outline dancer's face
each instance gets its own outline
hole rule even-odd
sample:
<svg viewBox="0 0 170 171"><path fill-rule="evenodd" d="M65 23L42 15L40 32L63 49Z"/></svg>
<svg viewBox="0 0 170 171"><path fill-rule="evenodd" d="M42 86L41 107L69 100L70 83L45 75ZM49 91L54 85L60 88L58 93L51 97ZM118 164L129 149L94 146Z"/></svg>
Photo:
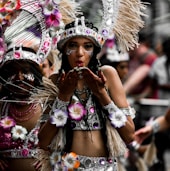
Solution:
<svg viewBox="0 0 170 171"><path fill-rule="evenodd" d="M33 88L34 84L34 79L35 81L34 75L33 73L25 68L23 69L25 70L16 70L12 73L11 74L6 81L7 81L7 85L8 89L12 94L14 96L19 97L17 98L28 97L30 94L30 90Z"/></svg>
<svg viewBox="0 0 170 171"><path fill-rule="evenodd" d="M71 39L67 42L65 52L66 50L66 55L68 56L68 60L70 64L71 67L73 68L78 66L79 67L84 67L88 66L89 63L91 58L93 55L94 48L94 44L90 39L83 37L76 37Z"/></svg>

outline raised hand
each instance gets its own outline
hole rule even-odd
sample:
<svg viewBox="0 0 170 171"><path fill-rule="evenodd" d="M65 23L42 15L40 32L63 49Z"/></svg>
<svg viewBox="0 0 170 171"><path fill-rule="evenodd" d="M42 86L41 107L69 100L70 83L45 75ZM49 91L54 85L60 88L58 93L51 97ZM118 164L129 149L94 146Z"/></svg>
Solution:
<svg viewBox="0 0 170 171"><path fill-rule="evenodd" d="M1 171L5 171L8 167L8 165L6 161L0 159L0 169Z"/></svg>
<svg viewBox="0 0 170 171"><path fill-rule="evenodd" d="M152 131L152 127L149 125L146 126L142 128L141 128L135 132L135 140L140 144L148 137L151 135Z"/></svg>
<svg viewBox="0 0 170 171"><path fill-rule="evenodd" d="M101 93L101 91L105 89L105 85L106 79L103 73L101 72L103 71L99 71L98 75L94 74L89 68L84 67L81 69L83 78L85 81L87 85L95 95L99 93Z"/></svg>
<svg viewBox="0 0 170 171"><path fill-rule="evenodd" d="M68 100L68 102L71 96L72 96L77 85L77 84L79 77L79 76L76 70L74 69L70 71L66 74L67 73L63 73L58 81L59 95L60 98L61 96L62 100Z"/></svg>

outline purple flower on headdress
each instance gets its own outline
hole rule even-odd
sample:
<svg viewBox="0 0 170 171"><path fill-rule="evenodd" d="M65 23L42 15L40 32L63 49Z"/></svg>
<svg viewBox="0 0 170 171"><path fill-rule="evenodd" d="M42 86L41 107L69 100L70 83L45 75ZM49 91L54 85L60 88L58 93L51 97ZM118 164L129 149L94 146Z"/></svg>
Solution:
<svg viewBox="0 0 170 171"><path fill-rule="evenodd" d="M56 9L56 8L51 0L47 2L43 7L43 12L45 16L48 15L46 16L53 14L54 14L54 13Z"/></svg>
<svg viewBox="0 0 170 171"><path fill-rule="evenodd" d="M61 13L59 12L58 7L56 1L48 0L41 0L40 3L41 8L42 6L44 16L45 18L45 20L47 28L52 27L58 27L60 25L60 21L62 17Z"/></svg>

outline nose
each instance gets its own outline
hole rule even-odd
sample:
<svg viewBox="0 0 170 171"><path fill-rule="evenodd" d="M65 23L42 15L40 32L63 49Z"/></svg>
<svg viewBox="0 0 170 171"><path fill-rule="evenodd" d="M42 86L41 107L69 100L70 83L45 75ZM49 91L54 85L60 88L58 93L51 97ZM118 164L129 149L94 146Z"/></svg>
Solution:
<svg viewBox="0 0 170 171"><path fill-rule="evenodd" d="M22 72L19 72L18 75L18 79L20 80L24 80L24 77Z"/></svg>
<svg viewBox="0 0 170 171"><path fill-rule="evenodd" d="M84 53L84 48L81 46L79 46L77 50L77 53L80 58Z"/></svg>

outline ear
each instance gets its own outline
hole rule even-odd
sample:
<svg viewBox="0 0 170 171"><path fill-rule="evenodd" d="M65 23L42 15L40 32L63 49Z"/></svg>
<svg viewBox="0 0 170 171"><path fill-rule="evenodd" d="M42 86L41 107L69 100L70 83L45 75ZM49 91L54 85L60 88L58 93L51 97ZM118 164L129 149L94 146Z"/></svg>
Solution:
<svg viewBox="0 0 170 171"><path fill-rule="evenodd" d="M50 68L53 72L55 69L54 65L50 67Z"/></svg>

